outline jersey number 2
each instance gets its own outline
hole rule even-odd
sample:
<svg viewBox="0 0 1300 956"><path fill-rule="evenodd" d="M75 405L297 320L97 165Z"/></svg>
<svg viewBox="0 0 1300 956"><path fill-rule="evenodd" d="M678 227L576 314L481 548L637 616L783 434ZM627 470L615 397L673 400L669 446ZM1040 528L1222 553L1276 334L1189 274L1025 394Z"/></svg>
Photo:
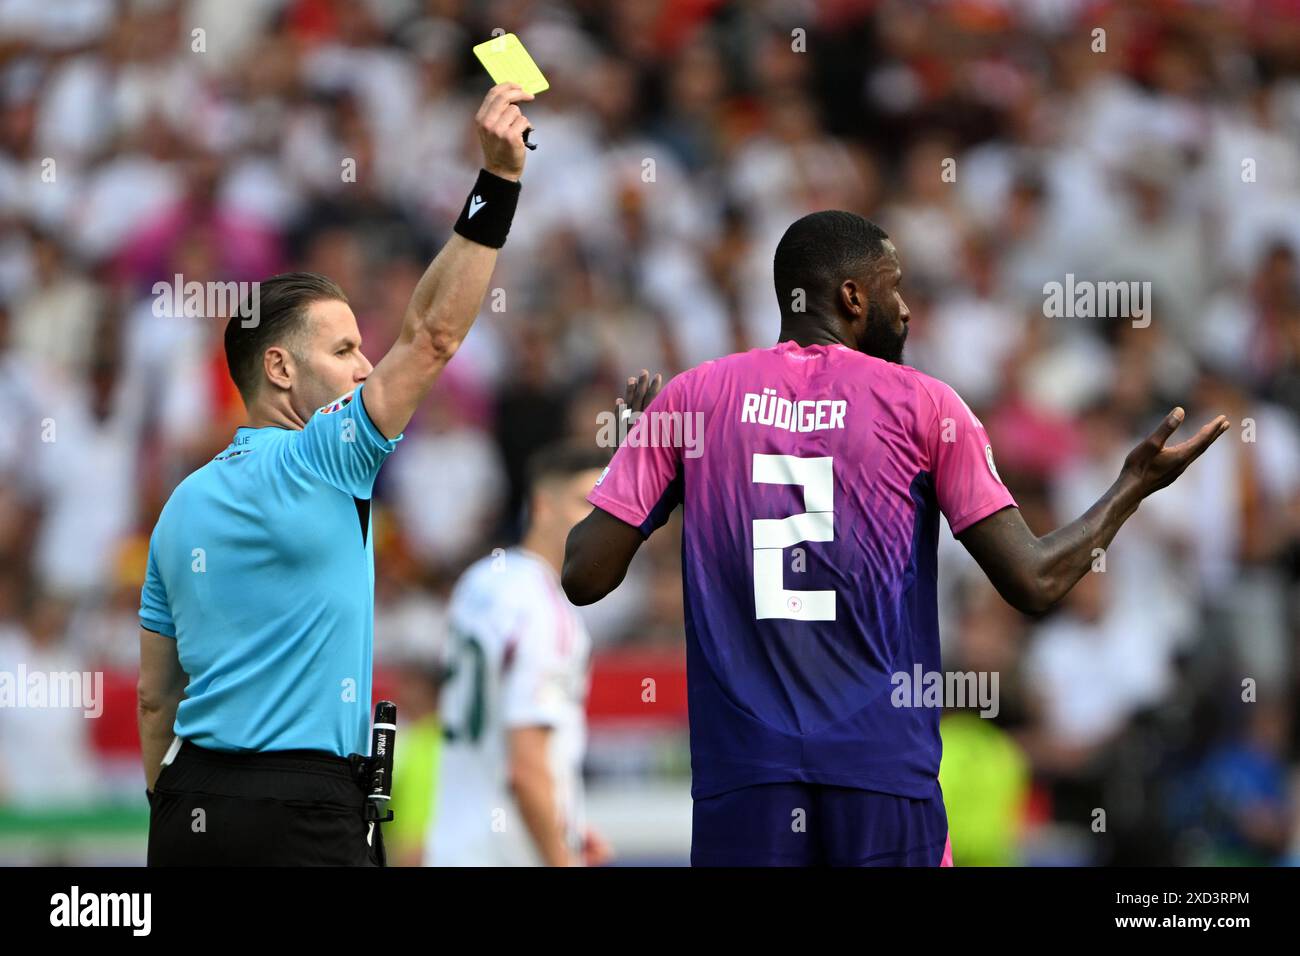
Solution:
<svg viewBox="0 0 1300 956"><path fill-rule="evenodd" d="M803 487L805 512L778 519L753 519L755 611L757 619L785 619L805 621L830 621L836 619L836 593L831 590L803 591L786 589L784 585L784 549L805 542L828 542L834 540L834 492L833 461L831 457L802 458L788 455L753 454L753 483L799 485Z"/></svg>

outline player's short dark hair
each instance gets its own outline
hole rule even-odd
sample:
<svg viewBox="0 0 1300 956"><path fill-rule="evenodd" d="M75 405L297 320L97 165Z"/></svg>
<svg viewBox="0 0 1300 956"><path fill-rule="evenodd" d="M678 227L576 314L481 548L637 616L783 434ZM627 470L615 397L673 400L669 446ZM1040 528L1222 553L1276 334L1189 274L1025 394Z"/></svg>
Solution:
<svg viewBox="0 0 1300 956"><path fill-rule="evenodd" d="M541 448L529 458L526 469L526 483L530 496L545 480L557 478L568 478L586 471L605 468L609 463L611 456L609 450L590 445L571 442L558 442Z"/></svg>
<svg viewBox="0 0 1300 956"><path fill-rule="evenodd" d="M306 329L306 318L309 305L321 301L348 301L341 287L330 278L316 273L297 272L277 275L259 283L257 300L244 303L239 313L228 321L224 335L225 352L230 375L246 402L252 399L262 378L262 362L266 349L278 345L291 345ZM249 322L248 316L255 316L256 322Z"/></svg>
<svg viewBox="0 0 1300 956"><path fill-rule="evenodd" d="M864 217L847 211L828 210L813 213L796 220L786 231L778 244L774 258L774 284L782 316L792 314L797 290L803 290L803 300L811 304L827 300L847 277L860 274L884 253L883 241L889 238L885 231Z"/></svg>

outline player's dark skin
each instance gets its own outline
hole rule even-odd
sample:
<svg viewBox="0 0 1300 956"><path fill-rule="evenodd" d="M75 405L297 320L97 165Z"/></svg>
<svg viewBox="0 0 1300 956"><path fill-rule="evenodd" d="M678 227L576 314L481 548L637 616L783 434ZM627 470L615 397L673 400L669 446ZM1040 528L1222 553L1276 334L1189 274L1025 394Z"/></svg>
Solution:
<svg viewBox="0 0 1300 956"><path fill-rule="evenodd" d="M1172 447L1165 444L1184 419L1180 406L1169 413L1155 431L1129 453L1115 482L1081 517L1043 536L1033 534L1017 507L1007 507L969 526L958 537L1006 602L1023 613L1040 616L1058 602L1092 566L1095 548L1105 549L1145 497L1170 484L1230 426L1226 416L1217 416L1189 439ZM784 309L780 341L794 341L800 345L839 344L892 361L899 361L910 315L899 289L902 275L895 247L886 240L884 254L857 276L847 278L815 302L810 296L805 313ZM562 579L564 590L574 605L587 605L600 599L619 585L643 539L637 529L595 507L568 535ZM643 411L658 391L660 379L645 372L629 381L625 403L634 411Z"/></svg>

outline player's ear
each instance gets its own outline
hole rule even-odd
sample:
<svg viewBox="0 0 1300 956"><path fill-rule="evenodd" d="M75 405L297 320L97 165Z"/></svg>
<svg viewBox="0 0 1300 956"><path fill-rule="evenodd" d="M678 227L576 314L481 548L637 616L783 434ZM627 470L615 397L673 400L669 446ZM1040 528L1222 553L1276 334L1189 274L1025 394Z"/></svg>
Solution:
<svg viewBox="0 0 1300 956"><path fill-rule="evenodd" d="M845 308L855 316L867 311L866 293L860 286L849 277L840 283L840 298Z"/></svg>
<svg viewBox="0 0 1300 956"><path fill-rule="evenodd" d="M265 373L270 382L277 387L286 389L291 386L291 364L292 360L287 350L278 346L267 348L263 356Z"/></svg>
<svg viewBox="0 0 1300 956"><path fill-rule="evenodd" d="M852 279L846 279L840 285L839 290L841 307L855 320L866 314L868 307L868 303L865 288Z"/></svg>

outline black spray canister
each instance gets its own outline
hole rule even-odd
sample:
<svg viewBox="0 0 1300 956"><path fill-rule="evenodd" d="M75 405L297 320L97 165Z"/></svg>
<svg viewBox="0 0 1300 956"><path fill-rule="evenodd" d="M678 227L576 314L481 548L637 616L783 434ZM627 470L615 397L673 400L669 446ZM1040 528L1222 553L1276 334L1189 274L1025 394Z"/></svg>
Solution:
<svg viewBox="0 0 1300 956"><path fill-rule="evenodd" d="M384 700L376 704L372 734L369 784L367 794L369 800L380 806L390 799L392 783L393 759L396 730L396 706L392 701Z"/></svg>

